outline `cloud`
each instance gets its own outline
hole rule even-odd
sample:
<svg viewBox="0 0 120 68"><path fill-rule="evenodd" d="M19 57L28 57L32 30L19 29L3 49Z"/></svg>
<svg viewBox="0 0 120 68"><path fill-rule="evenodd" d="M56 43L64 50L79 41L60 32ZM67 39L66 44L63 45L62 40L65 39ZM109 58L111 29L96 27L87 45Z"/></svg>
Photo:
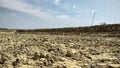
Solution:
<svg viewBox="0 0 120 68"><path fill-rule="evenodd" d="M6 8L17 11L29 14L35 16L45 19L53 18L54 17L50 14L46 12L42 11L42 9L38 8L34 8L36 7L29 4L24 3L19 0L11 0L13 1L7 0L0 0L0 7Z"/></svg>
<svg viewBox="0 0 120 68"><path fill-rule="evenodd" d="M36 8L36 6L31 5L24 2L21 1L23 0L11 0L13 1L7 0L0 0L0 7L1 7L13 10L21 12L27 14L38 17L45 20L46 21L53 22L57 21L55 22L59 21L57 22L69 23L67 22L72 23L80 23L81 20L78 19L66 14L63 14L55 13L55 11L47 12L48 11L43 11L43 8L39 7L41 8ZM55 0L55 2L57 5L60 1L61 0ZM45 8L44 8L44 9L48 10Z"/></svg>
<svg viewBox="0 0 120 68"><path fill-rule="evenodd" d="M61 0L53 0L54 2L54 4L58 5L60 1Z"/></svg>
<svg viewBox="0 0 120 68"><path fill-rule="evenodd" d="M67 19L71 18L67 15L59 15L57 16L56 17L56 18L61 19Z"/></svg>
<svg viewBox="0 0 120 68"><path fill-rule="evenodd" d="M71 5L67 3L64 3L60 6L58 6L65 10L69 11L72 10L72 6Z"/></svg>
<svg viewBox="0 0 120 68"><path fill-rule="evenodd" d="M96 11L97 10L92 10L91 13L95 13Z"/></svg>
<svg viewBox="0 0 120 68"><path fill-rule="evenodd" d="M11 13L10 16L15 17L19 16L17 15L19 14Z"/></svg>
<svg viewBox="0 0 120 68"><path fill-rule="evenodd" d="M76 5L73 5L73 9L77 8L76 7Z"/></svg>
<svg viewBox="0 0 120 68"><path fill-rule="evenodd" d="M34 0L34 2L38 4L40 1L41 0Z"/></svg>
<svg viewBox="0 0 120 68"><path fill-rule="evenodd" d="M67 15L57 15L56 18L56 20L59 20L57 21L62 22L70 24L74 24L79 23L80 25L81 21L81 20L77 18L72 17Z"/></svg>

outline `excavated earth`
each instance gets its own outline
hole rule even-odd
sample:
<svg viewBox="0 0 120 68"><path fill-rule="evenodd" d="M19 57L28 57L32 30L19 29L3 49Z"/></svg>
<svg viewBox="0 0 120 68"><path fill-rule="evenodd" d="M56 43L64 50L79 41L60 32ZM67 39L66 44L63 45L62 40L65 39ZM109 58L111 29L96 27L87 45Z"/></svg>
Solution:
<svg viewBox="0 0 120 68"><path fill-rule="evenodd" d="M120 68L120 36L119 36L120 34L117 35L113 34L115 35L105 33L101 33L93 34L82 33L78 35L57 35L43 34L39 33L39 34L28 33L24 33L8 32L0 32L0 68ZM119 37L117 37L118 35Z"/></svg>

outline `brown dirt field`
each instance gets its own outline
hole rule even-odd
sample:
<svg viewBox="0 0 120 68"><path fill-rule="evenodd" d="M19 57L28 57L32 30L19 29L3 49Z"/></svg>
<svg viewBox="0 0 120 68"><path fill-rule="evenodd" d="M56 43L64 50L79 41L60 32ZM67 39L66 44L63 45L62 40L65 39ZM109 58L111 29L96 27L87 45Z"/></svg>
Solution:
<svg viewBox="0 0 120 68"><path fill-rule="evenodd" d="M58 35L40 34L25 33L19 34L21 33L17 33L11 32L13 33L7 32L0 32L0 68L120 68L120 38L120 34L115 35L109 34L100 33L94 34L88 34L82 33L78 35ZM117 37L118 35L119 37Z"/></svg>

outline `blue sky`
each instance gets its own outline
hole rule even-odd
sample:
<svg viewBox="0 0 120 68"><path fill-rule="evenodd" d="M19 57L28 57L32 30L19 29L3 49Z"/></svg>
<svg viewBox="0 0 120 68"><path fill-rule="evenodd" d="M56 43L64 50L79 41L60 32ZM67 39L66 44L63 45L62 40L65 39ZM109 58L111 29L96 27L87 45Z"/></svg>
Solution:
<svg viewBox="0 0 120 68"><path fill-rule="evenodd" d="M88 26L92 25L91 24L91 21L93 16L93 12L97 13L96 14L95 18L94 25L99 25L101 21L102 22L106 22L108 24L120 23L120 0L0 0L0 28L4 28L21 29L30 29L35 28L33 29L40 28L53 28L70 27Z"/></svg>

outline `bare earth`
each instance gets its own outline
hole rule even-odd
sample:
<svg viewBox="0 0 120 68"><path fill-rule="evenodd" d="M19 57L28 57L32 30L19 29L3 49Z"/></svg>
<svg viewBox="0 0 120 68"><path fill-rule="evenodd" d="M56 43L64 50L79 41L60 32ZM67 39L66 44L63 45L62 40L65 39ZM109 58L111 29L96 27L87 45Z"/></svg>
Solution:
<svg viewBox="0 0 120 68"><path fill-rule="evenodd" d="M109 36L109 34L89 34L71 35L61 35L37 34L32 34L22 33L24 34L5 32L0 32L0 68L120 68L120 37Z"/></svg>

